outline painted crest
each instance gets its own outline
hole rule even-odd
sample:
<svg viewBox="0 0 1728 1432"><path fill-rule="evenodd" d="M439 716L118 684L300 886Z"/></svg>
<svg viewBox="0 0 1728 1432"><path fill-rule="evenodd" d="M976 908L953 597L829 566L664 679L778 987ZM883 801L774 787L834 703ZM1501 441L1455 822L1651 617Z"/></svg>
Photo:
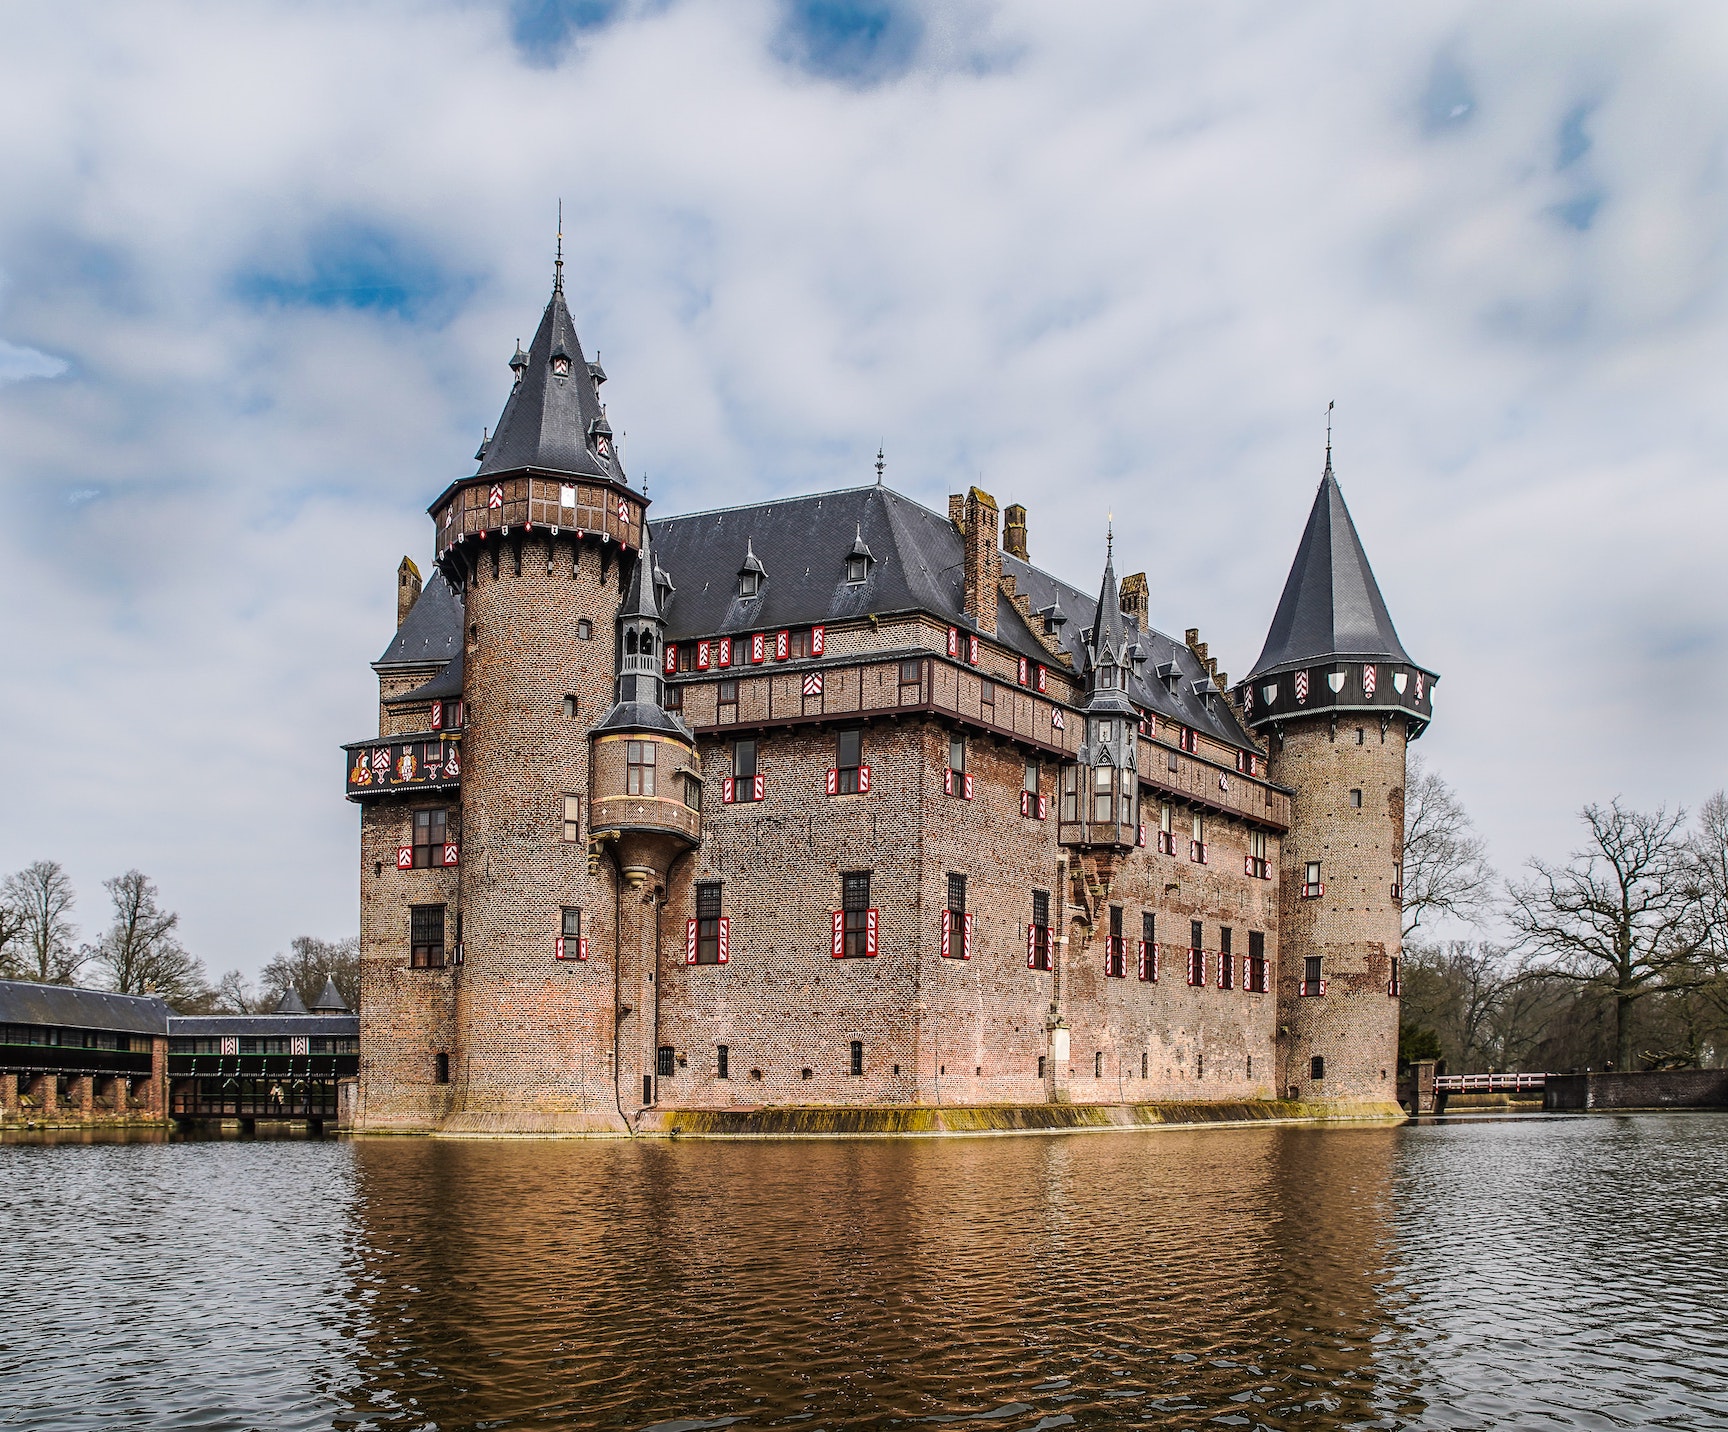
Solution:
<svg viewBox="0 0 1728 1432"><path fill-rule="evenodd" d="M1334 694L1340 693L1345 680L1345 675L1343 671L1327 672L1326 680L1328 686Z"/></svg>
<svg viewBox="0 0 1728 1432"><path fill-rule="evenodd" d="M1417 671L1415 679L1415 699L1419 702L1423 701L1424 693L1424 675L1421 671Z"/></svg>
<svg viewBox="0 0 1728 1432"><path fill-rule="evenodd" d="M1405 691L1408 684L1408 674L1401 671L1393 674L1392 683L1396 693L1401 696Z"/></svg>
<svg viewBox="0 0 1728 1432"><path fill-rule="evenodd" d="M1053 729L1060 730L1065 729L1065 723L1062 711L1058 709L1053 709L1051 717L1052 725Z"/></svg>
<svg viewBox="0 0 1728 1432"><path fill-rule="evenodd" d="M1295 695L1299 704L1304 704L1308 698L1309 683L1307 670L1296 672L1295 681Z"/></svg>
<svg viewBox="0 0 1728 1432"><path fill-rule="evenodd" d="M493 484L488 492L488 509L501 509L504 502L504 495L501 485Z"/></svg>
<svg viewBox="0 0 1728 1432"><path fill-rule="evenodd" d="M1365 695L1370 698L1374 696L1377 684L1377 669L1375 665L1367 664L1362 667L1362 684Z"/></svg>
<svg viewBox="0 0 1728 1432"><path fill-rule="evenodd" d="M819 672L812 672L805 676L803 684L803 695L808 696L814 696L821 695L823 690L823 675Z"/></svg>

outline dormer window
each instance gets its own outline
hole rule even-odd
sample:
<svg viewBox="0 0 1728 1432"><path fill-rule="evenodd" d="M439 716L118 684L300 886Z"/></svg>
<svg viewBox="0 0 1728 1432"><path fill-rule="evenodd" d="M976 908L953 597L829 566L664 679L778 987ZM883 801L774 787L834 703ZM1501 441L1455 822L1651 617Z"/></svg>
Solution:
<svg viewBox="0 0 1728 1432"><path fill-rule="evenodd" d="M758 595L760 587L760 575L754 572L746 571L740 575L740 596L748 598Z"/></svg>
<svg viewBox="0 0 1728 1432"><path fill-rule="evenodd" d="M566 355L559 355L552 358L551 363L551 369L554 376L558 378L567 378L571 371L571 360Z"/></svg>
<svg viewBox="0 0 1728 1432"><path fill-rule="evenodd" d="M854 584L862 583L866 579L868 568L868 557L861 556L849 556L847 560L847 582Z"/></svg>
<svg viewBox="0 0 1728 1432"><path fill-rule="evenodd" d="M745 599L754 598L759 594L766 575L764 567L753 551L753 544L747 538L747 550L745 559L738 573L739 579L738 596Z"/></svg>

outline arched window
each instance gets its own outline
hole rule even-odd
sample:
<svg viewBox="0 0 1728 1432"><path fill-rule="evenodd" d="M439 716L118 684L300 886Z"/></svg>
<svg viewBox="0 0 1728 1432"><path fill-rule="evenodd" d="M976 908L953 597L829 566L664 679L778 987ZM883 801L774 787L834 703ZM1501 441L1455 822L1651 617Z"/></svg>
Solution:
<svg viewBox="0 0 1728 1432"><path fill-rule="evenodd" d="M637 650L637 635L635 629L631 628L626 630L625 645L626 654L636 654Z"/></svg>

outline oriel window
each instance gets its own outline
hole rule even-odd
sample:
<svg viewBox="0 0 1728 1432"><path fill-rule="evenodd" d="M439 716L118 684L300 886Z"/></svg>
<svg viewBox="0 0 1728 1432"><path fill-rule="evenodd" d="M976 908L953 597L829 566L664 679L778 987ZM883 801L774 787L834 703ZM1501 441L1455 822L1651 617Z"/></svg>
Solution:
<svg viewBox="0 0 1728 1432"><path fill-rule="evenodd" d="M653 796L655 792L655 775L657 742L630 740L627 744L627 781L626 794L634 796Z"/></svg>
<svg viewBox="0 0 1728 1432"><path fill-rule="evenodd" d="M921 661L915 657L899 661L898 672L899 698L902 703L910 700L916 701L921 685Z"/></svg>
<svg viewBox="0 0 1728 1432"><path fill-rule="evenodd" d="M1114 802L1115 770L1109 766L1100 766L1093 769L1092 823L1107 824L1114 821Z"/></svg>

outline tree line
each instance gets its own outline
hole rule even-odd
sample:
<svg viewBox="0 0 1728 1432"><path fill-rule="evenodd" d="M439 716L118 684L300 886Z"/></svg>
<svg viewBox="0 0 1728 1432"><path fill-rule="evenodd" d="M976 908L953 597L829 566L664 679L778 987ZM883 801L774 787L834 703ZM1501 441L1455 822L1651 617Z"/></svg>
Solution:
<svg viewBox="0 0 1728 1432"><path fill-rule="evenodd" d="M1728 1046L1728 794L1713 793L1691 819L1684 810L1637 810L1617 799L1582 808L1580 843L1563 862L1531 858L1519 876L1501 881L1486 860L1485 845L1456 794L1440 775L1411 757L1406 790L1403 987L1400 1058L1442 1058L1451 1072L1675 1068L1717 1065ZM1444 916L1470 931L1465 938L1430 939L1427 930ZM1492 921L1503 934L1494 940L1480 934Z"/></svg>
<svg viewBox="0 0 1728 1432"><path fill-rule="evenodd" d="M138 869L102 882L110 903L108 927L92 942L80 942L74 915L78 899L72 882L58 862L41 860L0 880L0 978L63 985L89 983L112 992L135 995L156 994L181 1014L267 1012L292 988L309 1008L330 977L351 1010L359 1009L359 938L329 941L301 935L266 963L255 985L240 970L230 970L212 982L202 961L179 941L180 915L162 908L157 885Z"/></svg>

